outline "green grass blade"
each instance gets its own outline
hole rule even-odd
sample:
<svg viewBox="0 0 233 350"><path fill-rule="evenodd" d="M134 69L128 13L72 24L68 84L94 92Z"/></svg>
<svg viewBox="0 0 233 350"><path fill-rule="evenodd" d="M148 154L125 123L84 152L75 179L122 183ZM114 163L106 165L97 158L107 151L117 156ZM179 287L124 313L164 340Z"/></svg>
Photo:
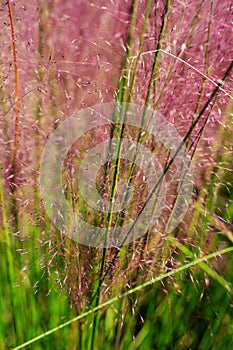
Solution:
<svg viewBox="0 0 233 350"><path fill-rule="evenodd" d="M216 257L233 251L233 246L215 252L194 260L173 270L152 279L131 289L128 291L105 302L92 309L87 311L68 321L30 340L12 349L13 350L18 350L30 345L35 342L40 340L56 332L73 323L90 315L99 310L104 308L125 297L139 291L160 281L170 276L172 276L180 272L201 264L204 262Z"/></svg>

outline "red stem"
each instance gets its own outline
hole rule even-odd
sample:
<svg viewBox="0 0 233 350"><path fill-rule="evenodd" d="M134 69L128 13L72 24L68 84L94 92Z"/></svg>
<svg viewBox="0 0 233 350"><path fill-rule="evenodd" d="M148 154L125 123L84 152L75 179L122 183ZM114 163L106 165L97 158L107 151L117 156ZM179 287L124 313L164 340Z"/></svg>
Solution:
<svg viewBox="0 0 233 350"><path fill-rule="evenodd" d="M16 168L16 163L19 144L19 86L18 67L17 54L16 41L14 25L12 9L11 5L10 0L7 0L7 2L9 14L11 29L12 43L14 62L15 82L15 120L14 141L13 162L13 168Z"/></svg>

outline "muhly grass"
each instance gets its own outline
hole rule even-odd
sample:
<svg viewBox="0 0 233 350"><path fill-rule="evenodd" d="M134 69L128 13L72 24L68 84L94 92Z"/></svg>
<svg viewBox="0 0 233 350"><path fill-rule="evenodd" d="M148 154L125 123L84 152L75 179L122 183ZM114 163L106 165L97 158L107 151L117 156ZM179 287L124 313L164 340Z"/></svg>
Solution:
<svg viewBox="0 0 233 350"><path fill-rule="evenodd" d="M7 349L181 349L231 349L233 344L232 275L233 268L232 251L233 192L232 181L232 50L231 1L149 1L88 2L34 1L27 3L21 1L2 4L1 13L2 22L0 67L1 87L1 176L0 199L1 236L0 347ZM107 244L111 229L132 222L131 232L150 199L144 174L138 165L138 148L131 163L121 159L123 147L120 142L117 151L117 157L103 164L96 177L98 192L109 204L110 212L100 213L87 204L81 195L76 176L90 148L106 139L125 138L144 145L162 165L162 171L153 188L159 199L163 192L162 181L170 183L162 213L154 225L139 238L126 245L100 248L85 246L70 239L54 227L47 216L39 192L39 165L44 146L50 134L75 111L113 101L138 104L159 113L174 126L181 136L188 152L193 174L193 194L186 216L172 232L167 231L168 224L177 212L180 196L178 179L174 179L176 158L182 146L173 155L163 143L144 130L145 117L142 113L141 128L128 127L116 109L113 124L94 128L80 137L70 149L64 163L62 177L64 192L73 212L79 212L88 223L105 228ZM115 213L111 212L117 200L125 210Z"/></svg>

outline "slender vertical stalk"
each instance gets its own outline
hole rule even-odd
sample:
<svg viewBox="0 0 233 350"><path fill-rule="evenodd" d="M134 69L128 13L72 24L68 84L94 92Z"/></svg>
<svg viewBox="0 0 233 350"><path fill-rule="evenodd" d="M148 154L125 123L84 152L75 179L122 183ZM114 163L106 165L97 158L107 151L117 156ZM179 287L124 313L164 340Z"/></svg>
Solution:
<svg viewBox="0 0 233 350"><path fill-rule="evenodd" d="M124 91L128 92L126 94L121 102L127 102L129 103L131 101L135 83L138 69L138 67L140 60L140 56L142 52L142 48L143 44L149 16L151 11L151 7L153 2L154 1L150 0L147 3L146 11L142 29L141 32L139 40L139 46L138 48L136 57L132 57L132 49L129 53L129 59L132 60L131 66L128 68L128 72L130 72L127 77L127 85L125 89L128 87L128 89ZM134 20L132 24L134 24ZM138 3L137 6L138 8Z"/></svg>
<svg viewBox="0 0 233 350"><path fill-rule="evenodd" d="M119 86L119 91L117 97L117 102L122 102L128 99L127 95L131 93L127 88L130 83L130 62L132 54L133 46L133 39L136 23L139 0L134 0L132 3L131 10L132 12L127 41L127 48L125 61L123 62L123 66ZM107 244L108 240L113 218L112 212L114 204L114 199L116 194L120 165L121 143L118 148L118 157L113 165L114 171L112 177L112 187L110 201L110 207L107 216L106 220L107 224L105 240L105 247ZM101 296L101 290L102 280L104 273L104 268L106 260L107 250L104 246L101 260L100 273L98 286L94 298L95 302L94 306L98 306L100 302ZM99 320L99 313L95 313L93 320L93 324L92 333L90 344L90 349L94 349L96 336ZM121 122L121 128L113 126L111 132L111 136L113 136L115 130L117 133L120 140L124 132L124 128ZM107 176L108 167L106 170L106 174ZM118 113L116 110L116 118ZM117 120L115 122L117 125Z"/></svg>
<svg viewBox="0 0 233 350"><path fill-rule="evenodd" d="M170 0L167 0L165 6L162 19L162 24L160 30L157 47L155 52L153 65L152 70L151 78L149 84L148 88L145 102L145 106L148 107L149 106L150 98L152 90L152 87L155 82L156 75L158 63L158 59L161 47L162 39L164 33L166 22L167 15L170 7Z"/></svg>
<svg viewBox="0 0 233 350"><path fill-rule="evenodd" d="M154 60L153 65L151 76L147 92L145 104L145 107L148 107L149 105L151 92L153 84L154 84L155 78L158 62L158 56L160 51L162 38L165 28L166 16L167 16L170 5L170 0L167 0L165 6L162 21L162 23L159 36L157 48L155 52ZM142 142L142 130L140 130L137 140L137 148L136 150L134 159L131 166L127 189L128 188L130 187L135 169L137 157L138 153L139 143ZM146 109L145 109L144 114L143 112L141 127L143 127L145 119ZM125 195L128 196L128 190Z"/></svg>
<svg viewBox="0 0 233 350"><path fill-rule="evenodd" d="M13 159L12 163L15 174L13 175L17 175L16 174L17 156L19 144L19 106L20 108L19 101L19 79L18 68L17 51L16 40L14 24L13 17L12 9L10 0L7 0L10 22L11 29L12 43L13 55L14 63L15 83L15 115L14 136L14 142Z"/></svg>
<svg viewBox="0 0 233 350"><path fill-rule="evenodd" d="M155 83L155 78L157 69L158 61L158 56L160 51L161 45L162 40L165 28L167 15L169 10L170 4L170 0L167 0L165 5L162 19L162 23L158 40L157 48L155 52L153 65L151 75L151 77L148 88L145 103L145 108L142 116L141 127L142 128L144 127L145 118L146 114L146 108L149 106L151 93L153 84ZM137 139L137 146L132 164L130 168L130 173L127 185L127 190L125 195L123 199L123 207L124 207L127 201L129 193L129 189L132 183L134 172L135 174L135 169L140 145L143 141L142 133L142 129L139 132ZM149 16L149 7L147 7L147 11L145 20L146 24ZM144 28L143 26L143 35L141 38L141 40L144 36L145 31L146 27ZM139 50L141 51L142 47L142 43L140 41ZM124 219L124 213L121 218L122 222ZM134 79L135 81L135 76Z"/></svg>
<svg viewBox="0 0 233 350"><path fill-rule="evenodd" d="M12 185L11 190L13 195L12 197L13 207L12 209L14 218L14 222L16 231L18 231L18 218L17 203L15 195L16 186L17 178L16 180L17 174L17 161L19 145L19 112L20 108L19 99L19 79L18 68L17 51L15 31L14 24L12 9L10 0L7 0L8 9L11 29L12 44L13 56L14 65L15 81L15 101L14 108L15 112L14 135L13 153L12 162Z"/></svg>

